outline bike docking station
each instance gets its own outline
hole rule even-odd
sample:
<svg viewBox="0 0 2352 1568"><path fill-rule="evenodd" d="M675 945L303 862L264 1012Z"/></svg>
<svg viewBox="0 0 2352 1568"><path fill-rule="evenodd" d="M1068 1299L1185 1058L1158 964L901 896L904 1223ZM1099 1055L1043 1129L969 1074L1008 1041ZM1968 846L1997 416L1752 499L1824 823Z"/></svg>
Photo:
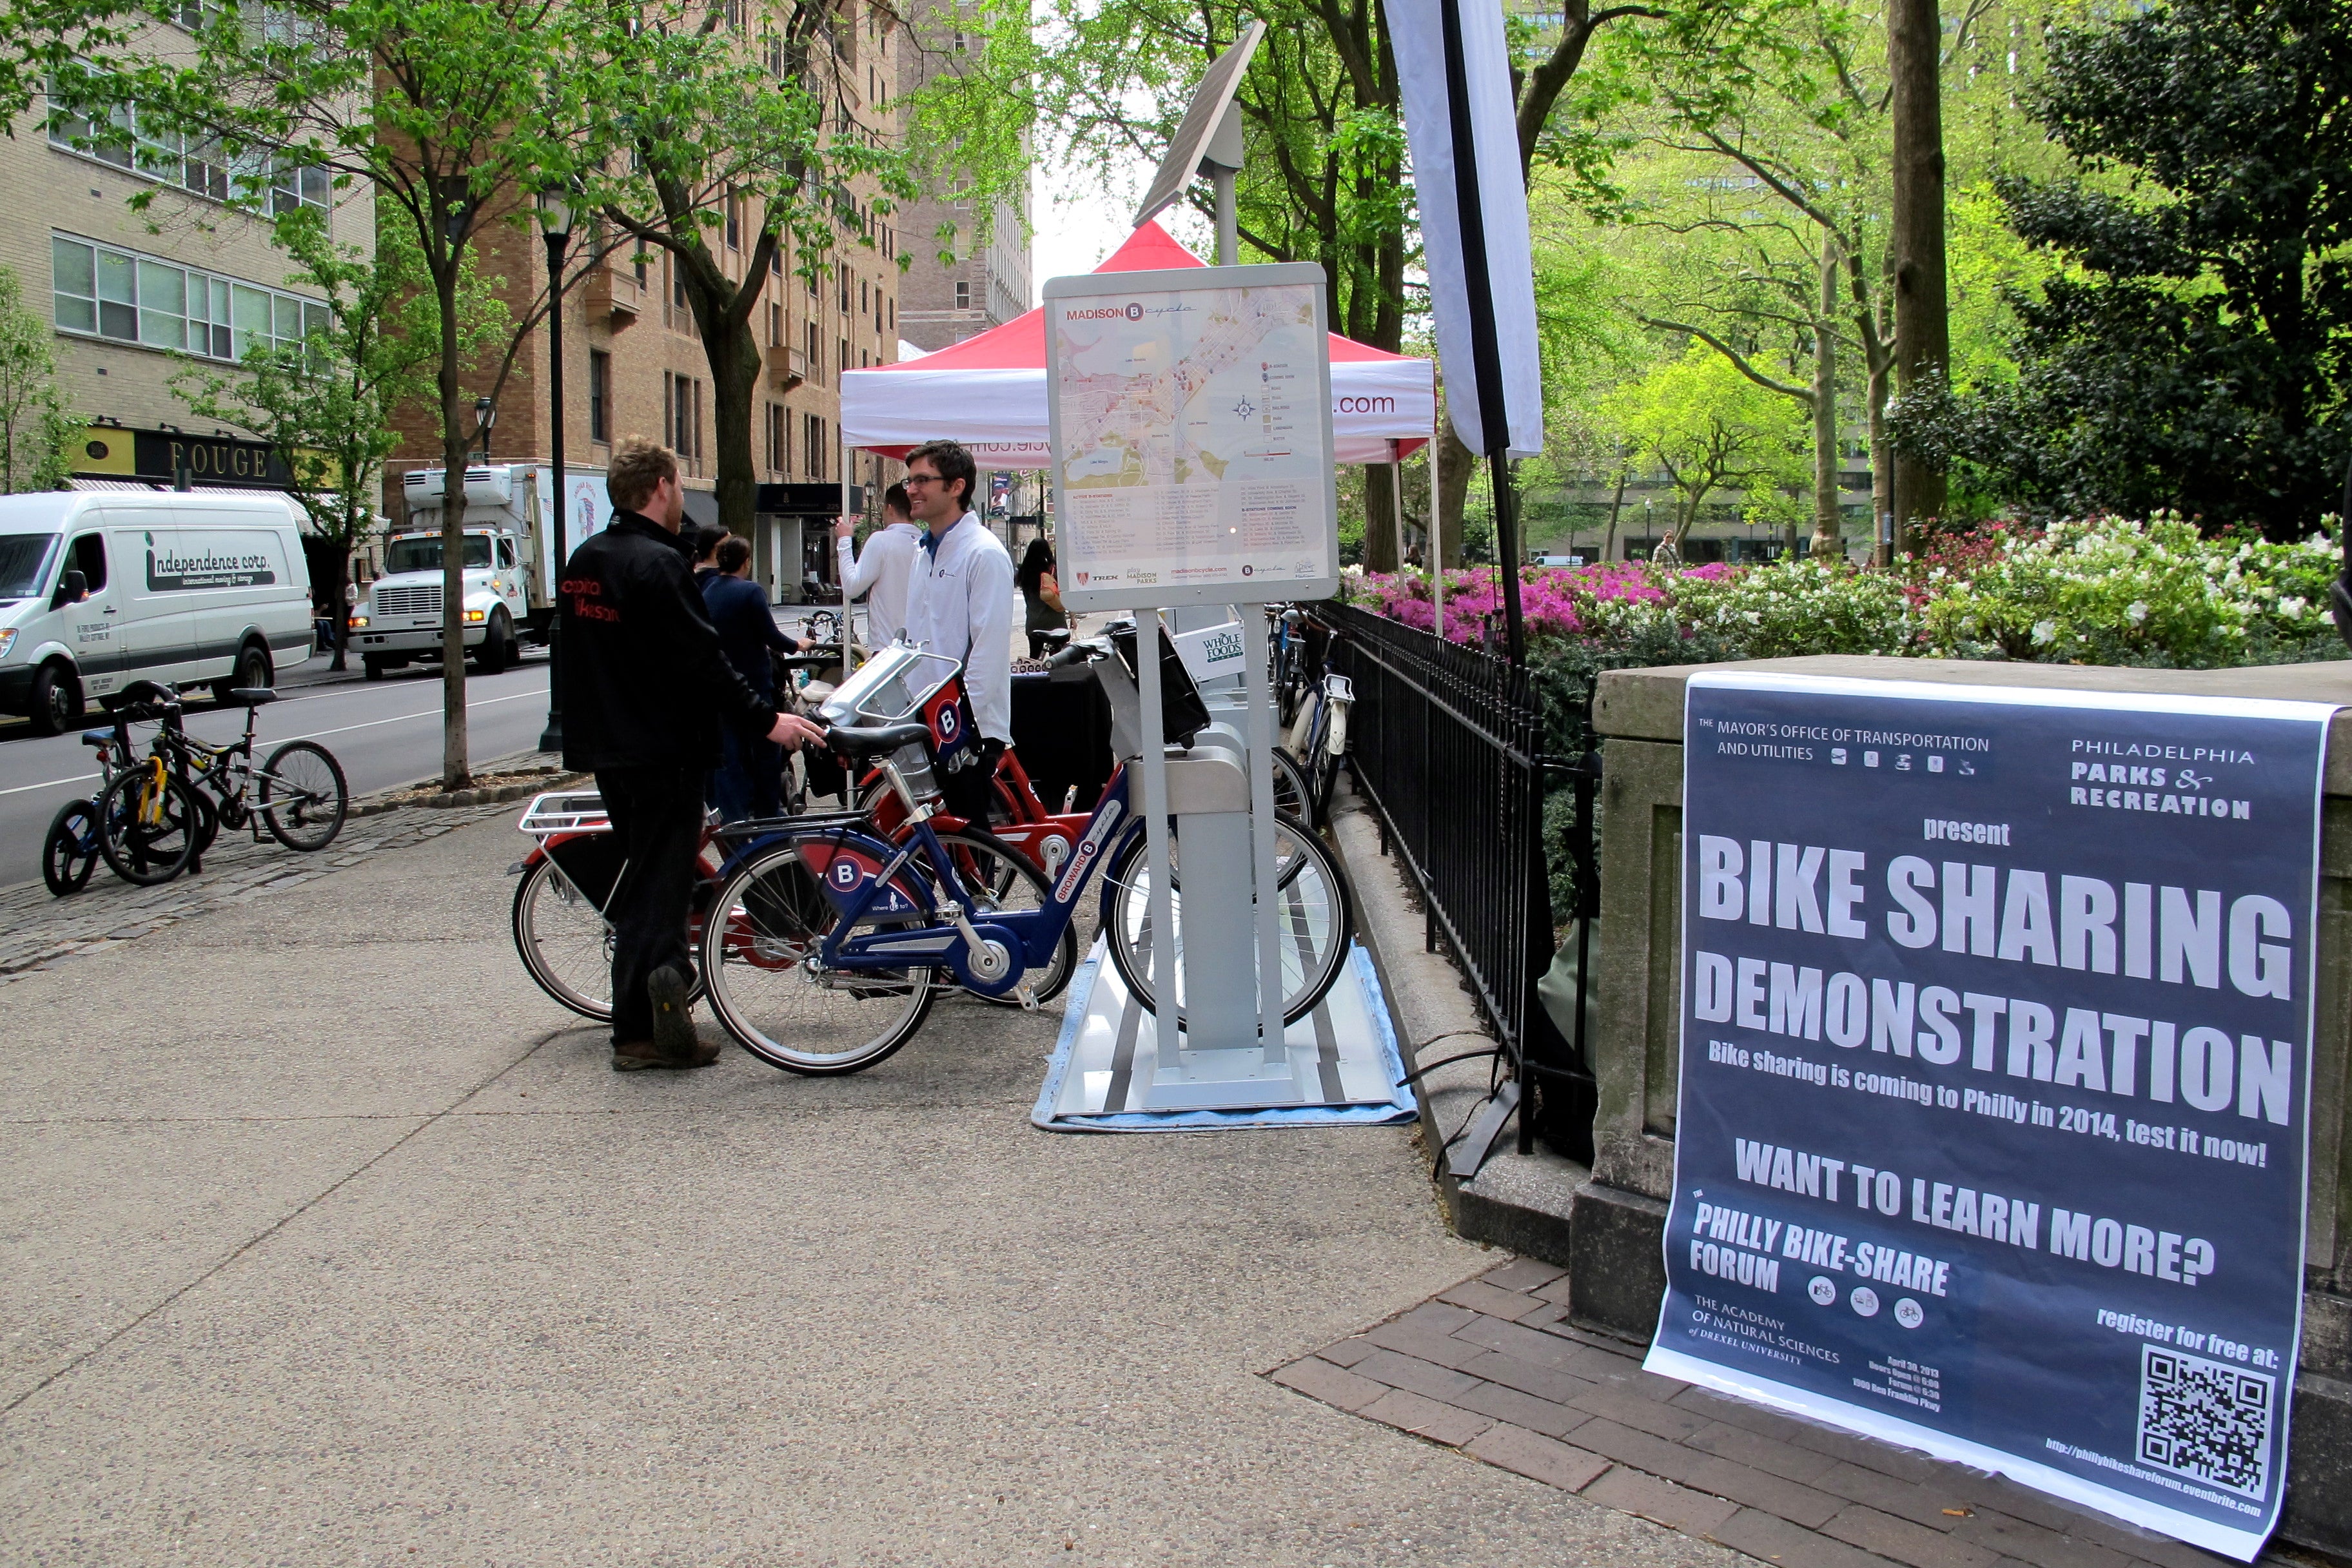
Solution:
<svg viewBox="0 0 2352 1568"><path fill-rule="evenodd" d="M1156 1009L1130 994L1099 941L1072 985L1064 1027L1032 1121L1050 1130L1101 1131L1405 1121L1414 1109L1371 964L1352 941L1351 902L1343 877L1296 846L1306 826L1276 818L1274 787L1275 717L1264 603L1332 595L1338 579L1324 273L1314 264L1276 264L1055 278L1045 286L1055 502L1065 601L1073 610L1134 610L1137 622L1112 634L1118 657L1097 667L1111 705L1116 755L1137 762L1147 848L1136 875L1148 879L1135 942ZM1349 942L1329 988L1314 996L1314 980L1334 939ZM1095 847L1081 843L1066 874L1083 875ZM1184 631L1171 639L1161 611L1172 609Z"/></svg>

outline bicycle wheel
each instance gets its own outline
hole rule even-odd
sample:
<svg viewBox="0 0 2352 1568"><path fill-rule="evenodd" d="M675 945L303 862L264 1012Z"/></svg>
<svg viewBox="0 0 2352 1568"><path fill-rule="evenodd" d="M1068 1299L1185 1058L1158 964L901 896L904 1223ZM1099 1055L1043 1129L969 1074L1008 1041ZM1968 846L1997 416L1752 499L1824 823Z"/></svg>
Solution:
<svg viewBox="0 0 2352 1568"><path fill-rule="evenodd" d="M118 877L138 885L157 885L180 873L196 854L202 810L183 781L167 774L159 784L150 767L138 767L118 775L99 796L96 811L100 851Z"/></svg>
<svg viewBox="0 0 2352 1568"><path fill-rule="evenodd" d="M604 1023L612 1018L612 929L599 908L566 874L555 859L543 857L524 874L512 902L512 931L518 953L529 975L555 1002L585 1017Z"/></svg>
<svg viewBox="0 0 2352 1568"><path fill-rule="evenodd" d="M68 802L54 816L45 840L42 858L43 880L54 896L65 897L81 889L88 882L100 858L97 843L95 801L86 799Z"/></svg>
<svg viewBox="0 0 2352 1568"><path fill-rule="evenodd" d="M1327 994L1343 970L1353 934L1352 892L1336 858L1315 834L1293 819L1277 823L1277 913L1286 1025L1306 1015ZM1106 921L1110 953L1123 984L1148 1008L1153 1007L1153 992L1147 974L1154 942L1150 926L1150 876L1145 835L1138 831L1125 840L1105 873L1112 888L1111 909ZM1177 1003L1181 1018L1185 992L1182 965L1181 854L1171 891L1171 910L1179 921L1173 954L1178 976Z"/></svg>
<svg viewBox="0 0 2352 1568"><path fill-rule="evenodd" d="M963 832L938 836L959 877L975 901L974 920L982 921L994 913L1041 910L1051 899L1047 882L1032 864L1001 842ZM1077 961L1077 944L1074 926L1066 924L1046 963L1030 966L1024 973L1034 1000L1041 1005L1059 994L1068 982ZM1011 994L980 999L1002 1005L1020 1006L1018 995Z"/></svg>
<svg viewBox="0 0 2352 1568"><path fill-rule="evenodd" d="M836 841L823 833L769 839L738 866L718 892L703 933L702 967L715 1016L739 1046L773 1067L810 1076L856 1073L889 1057L920 1028L934 998L933 973L928 966L882 973L830 972L814 964L821 940L834 931L839 919L802 855L806 846L822 864Z"/></svg>
<svg viewBox="0 0 2352 1568"><path fill-rule="evenodd" d="M310 741L294 741L274 750L258 773L257 804L270 834L291 851L313 852L325 848L340 832L348 809L348 790L341 766L327 750Z"/></svg>
<svg viewBox="0 0 2352 1568"><path fill-rule="evenodd" d="M1304 774L1287 753L1277 746L1272 752L1274 782L1274 803L1278 815L1290 816L1311 829L1320 818L1311 808L1312 801Z"/></svg>

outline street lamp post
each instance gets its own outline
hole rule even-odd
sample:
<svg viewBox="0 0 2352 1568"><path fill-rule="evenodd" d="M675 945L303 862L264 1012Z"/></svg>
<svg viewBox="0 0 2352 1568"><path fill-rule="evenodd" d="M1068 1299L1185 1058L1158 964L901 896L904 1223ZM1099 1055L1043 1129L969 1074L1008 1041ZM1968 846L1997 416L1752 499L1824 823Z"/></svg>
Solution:
<svg viewBox="0 0 2352 1568"><path fill-rule="evenodd" d="M483 461L488 464L491 456L491 433L496 418L495 405L488 396L481 396L477 399L475 405L478 430L481 436Z"/></svg>
<svg viewBox="0 0 2352 1568"><path fill-rule="evenodd" d="M552 489L551 524L551 554L547 566L551 585L559 584L565 558L566 475L564 447L563 363L561 333L564 260L572 222L572 205L562 191L541 191L537 197L538 215L546 246L551 293L549 321ZM550 668L548 721L538 745L541 751L560 752L562 749L560 592L549 626Z"/></svg>

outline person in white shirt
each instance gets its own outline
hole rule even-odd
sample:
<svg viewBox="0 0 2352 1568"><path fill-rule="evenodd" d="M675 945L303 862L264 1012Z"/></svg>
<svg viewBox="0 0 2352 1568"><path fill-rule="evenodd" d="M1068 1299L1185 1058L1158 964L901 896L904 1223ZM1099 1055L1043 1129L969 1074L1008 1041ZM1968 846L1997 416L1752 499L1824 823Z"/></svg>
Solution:
<svg viewBox="0 0 2352 1568"><path fill-rule="evenodd" d="M846 595L853 599L862 593L867 596L866 647L878 649L891 644L905 627L909 580L915 569L922 531L912 520L908 494L903 484L892 484L885 493L883 507L885 527L867 538L862 556L853 549L854 518L841 517L835 526L840 578Z"/></svg>
<svg viewBox="0 0 2352 1568"><path fill-rule="evenodd" d="M965 689L984 745L972 764L943 779L949 811L984 827L987 792L997 761L1011 743L1011 637L1016 595L1013 563L1005 547L969 507L977 468L967 449L953 441L934 441L909 452L904 482L912 515L926 528L908 588L905 636L918 647L963 661Z"/></svg>

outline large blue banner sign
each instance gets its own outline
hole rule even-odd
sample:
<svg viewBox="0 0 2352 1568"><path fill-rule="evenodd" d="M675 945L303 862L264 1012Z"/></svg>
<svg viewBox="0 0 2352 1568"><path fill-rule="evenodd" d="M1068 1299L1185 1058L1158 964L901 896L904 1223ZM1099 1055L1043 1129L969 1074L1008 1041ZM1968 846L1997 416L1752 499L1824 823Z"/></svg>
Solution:
<svg viewBox="0 0 2352 1568"><path fill-rule="evenodd" d="M1685 731L1679 1111L1664 1300L1649 1368L1984 1468L2249 1561L2277 1521L2300 1321L2321 765L2326 705L1708 673L1690 680Z"/></svg>

